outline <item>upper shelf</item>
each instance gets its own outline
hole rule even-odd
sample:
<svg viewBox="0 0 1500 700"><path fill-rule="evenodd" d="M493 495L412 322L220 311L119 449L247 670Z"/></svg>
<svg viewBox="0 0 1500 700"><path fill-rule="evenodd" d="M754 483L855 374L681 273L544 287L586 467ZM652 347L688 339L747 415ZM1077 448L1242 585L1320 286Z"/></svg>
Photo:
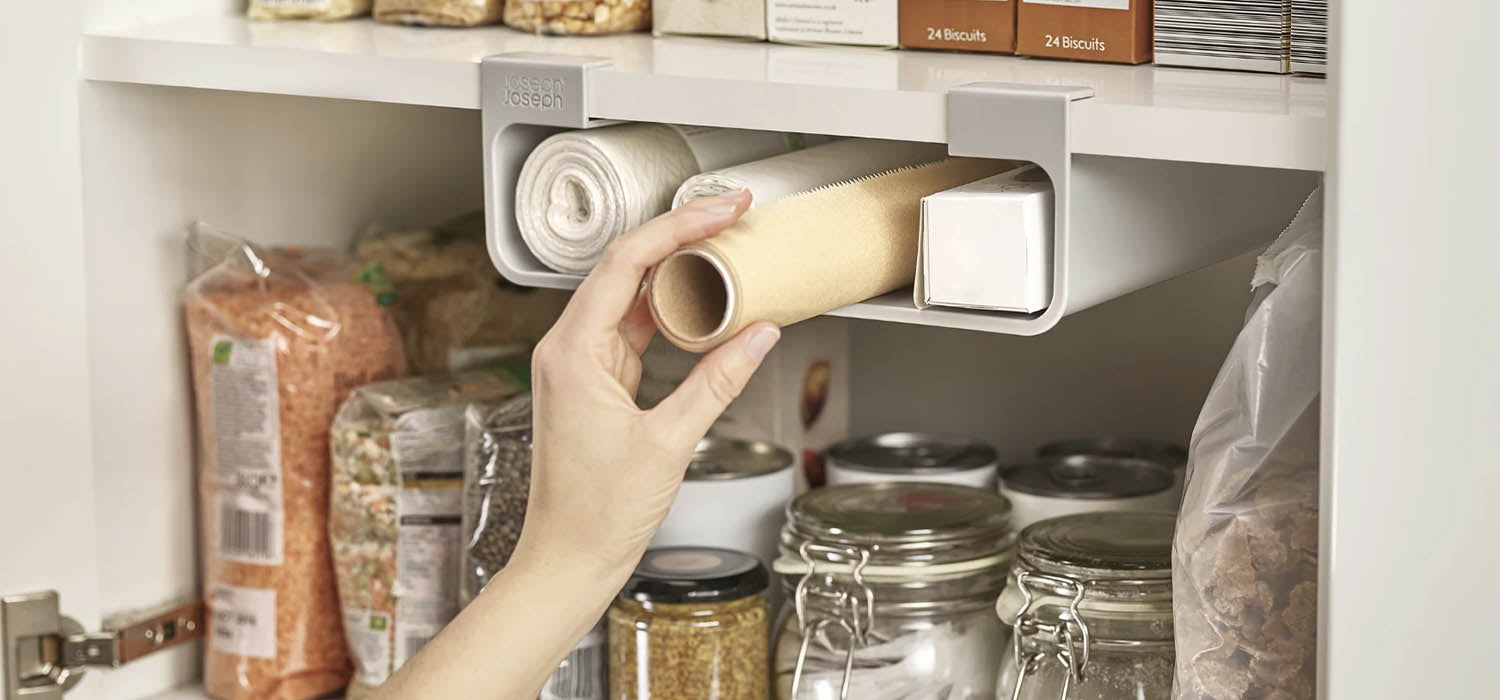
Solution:
<svg viewBox="0 0 1500 700"><path fill-rule="evenodd" d="M972 54L795 46L696 38L655 38L642 34L602 37L541 37L497 27L457 30L413 28L364 21L255 23L238 16L217 16L88 33L83 40L83 75L93 80L479 109L479 61L486 55L518 51L608 57L614 67L592 77L589 86L593 117L946 142L945 97L950 86L981 81L1091 87L1096 95L1073 108L1073 153L1323 171L1328 159L1325 112L1326 86L1322 79L1147 66L1119 66Z"/></svg>

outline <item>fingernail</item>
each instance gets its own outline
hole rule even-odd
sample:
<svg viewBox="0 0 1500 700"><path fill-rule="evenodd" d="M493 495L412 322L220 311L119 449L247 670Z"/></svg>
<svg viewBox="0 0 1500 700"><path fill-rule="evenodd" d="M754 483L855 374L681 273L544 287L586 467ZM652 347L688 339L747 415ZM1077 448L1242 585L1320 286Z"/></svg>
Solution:
<svg viewBox="0 0 1500 700"><path fill-rule="evenodd" d="M704 199L704 209L711 214L725 216L735 213L740 207L744 201L750 199L750 193L748 189L743 188L725 193Z"/></svg>
<svg viewBox="0 0 1500 700"><path fill-rule="evenodd" d="M780 330L772 325L762 325L753 330L744 347L745 354L754 362L761 362L779 340Z"/></svg>

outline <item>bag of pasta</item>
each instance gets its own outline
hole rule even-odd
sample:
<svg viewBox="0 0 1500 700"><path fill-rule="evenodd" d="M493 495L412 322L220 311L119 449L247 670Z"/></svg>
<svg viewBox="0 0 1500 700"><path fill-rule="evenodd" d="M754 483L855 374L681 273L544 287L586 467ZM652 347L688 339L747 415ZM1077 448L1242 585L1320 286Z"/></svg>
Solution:
<svg viewBox="0 0 1500 700"><path fill-rule="evenodd" d="M324 251L263 249L198 227L189 240L193 250L216 261L186 287L185 312L198 420L204 585L208 609L205 688L214 698L296 700L319 697L344 687L350 672L332 569L327 524L329 489L329 425L337 408L355 386L401 376L406 365L392 319L371 290L358 279L356 263L346 255Z"/></svg>
<svg viewBox="0 0 1500 700"><path fill-rule="evenodd" d="M494 23L500 21L504 0L375 0L373 12L378 21L411 25L468 27Z"/></svg>
<svg viewBox="0 0 1500 700"><path fill-rule="evenodd" d="M287 19L338 20L368 14L371 8L371 0L250 0L248 14L251 19L262 20Z"/></svg>
<svg viewBox="0 0 1500 700"><path fill-rule="evenodd" d="M391 310L402 332L411 371L418 374L434 374L475 367L530 348L546 333L564 309L570 295L563 291L517 287L501 278L488 255L482 211L429 228L403 229L369 228L356 239L353 252L363 263L362 272L371 284L392 294Z"/></svg>

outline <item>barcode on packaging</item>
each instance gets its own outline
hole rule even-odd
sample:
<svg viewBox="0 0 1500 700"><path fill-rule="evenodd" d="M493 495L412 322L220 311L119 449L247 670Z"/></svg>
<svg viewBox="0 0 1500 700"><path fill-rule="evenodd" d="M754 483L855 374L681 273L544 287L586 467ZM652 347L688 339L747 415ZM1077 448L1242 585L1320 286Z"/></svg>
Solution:
<svg viewBox="0 0 1500 700"><path fill-rule="evenodd" d="M260 565L279 565L283 563L283 504L278 384L275 348L273 340L251 340L220 334L212 337L211 380L213 448L214 512L209 514L216 532L211 541L214 553L221 559Z"/></svg>
<svg viewBox="0 0 1500 700"><path fill-rule="evenodd" d="M280 517L273 513L242 508L231 498L218 498L218 543L216 554L221 558L251 563L272 565L280 563L282 558L281 547Z"/></svg>

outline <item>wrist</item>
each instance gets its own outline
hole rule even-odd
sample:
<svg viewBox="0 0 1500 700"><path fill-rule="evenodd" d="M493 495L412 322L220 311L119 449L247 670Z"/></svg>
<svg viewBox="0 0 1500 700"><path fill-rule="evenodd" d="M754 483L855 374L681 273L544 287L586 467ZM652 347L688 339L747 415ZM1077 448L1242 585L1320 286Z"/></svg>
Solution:
<svg viewBox="0 0 1500 700"><path fill-rule="evenodd" d="M593 552L583 548L561 545L548 545L534 542L523 536L501 574L512 573L522 576L548 592L549 596L559 595L582 604L580 608L603 610L618 593L633 572L639 556L612 561L600 558Z"/></svg>

